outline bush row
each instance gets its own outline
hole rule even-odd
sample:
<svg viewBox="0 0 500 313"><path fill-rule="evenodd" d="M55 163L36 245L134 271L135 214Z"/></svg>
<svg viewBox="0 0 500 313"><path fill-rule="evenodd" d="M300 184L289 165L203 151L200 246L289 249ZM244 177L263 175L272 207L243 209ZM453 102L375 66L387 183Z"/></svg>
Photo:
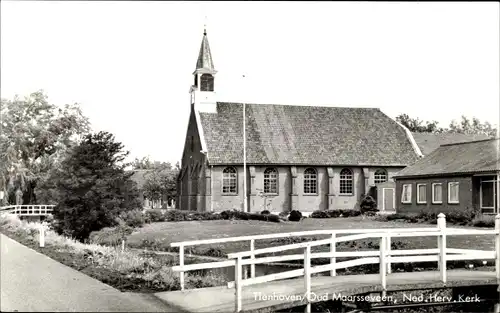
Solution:
<svg viewBox="0 0 500 313"><path fill-rule="evenodd" d="M236 210L228 210L218 213L175 210L168 210L164 211L156 209L149 209L144 212L137 210L128 211L121 214L118 220L131 227L139 227L147 223L158 222L177 222L184 221L207 220L256 220L279 223L280 221L280 216L268 213L249 213Z"/></svg>
<svg viewBox="0 0 500 313"><path fill-rule="evenodd" d="M495 216L479 214L471 209L466 209L464 210L453 210L445 213L447 223L455 225L482 227L494 227L495 221ZM418 213L396 213L391 215L381 216L377 219L390 221L399 220L403 220L410 223L425 223L436 224L439 212L422 211Z"/></svg>

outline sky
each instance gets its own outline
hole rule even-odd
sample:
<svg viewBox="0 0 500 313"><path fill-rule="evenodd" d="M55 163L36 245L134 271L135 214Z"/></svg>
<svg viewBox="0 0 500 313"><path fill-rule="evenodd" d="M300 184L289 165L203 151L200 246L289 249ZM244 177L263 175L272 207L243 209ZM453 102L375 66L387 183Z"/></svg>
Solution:
<svg viewBox="0 0 500 313"><path fill-rule="evenodd" d="M216 71L215 86L218 101L276 104L354 107L376 107L392 118L402 113L425 120L437 120L443 127L463 115L498 125L500 116L499 29L499 3L447 2L242 2L110 1L106 2L48 1L1 1L1 98L10 98L43 89L52 104L79 103L95 130L111 131L130 153L130 158L148 156L154 160L176 162L181 159L189 115L189 93L205 23Z"/></svg>

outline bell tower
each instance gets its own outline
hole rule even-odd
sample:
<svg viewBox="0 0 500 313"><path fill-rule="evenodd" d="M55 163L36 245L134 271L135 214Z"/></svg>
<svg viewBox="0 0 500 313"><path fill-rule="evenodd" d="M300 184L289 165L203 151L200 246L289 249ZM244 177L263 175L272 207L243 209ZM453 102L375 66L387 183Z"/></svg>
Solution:
<svg viewBox="0 0 500 313"><path fill-rule="evenodd" d="M191 96L191 103L196 111L208 113L217 113L216 95L214 83L216 71L214 67L211 53L207 36L206 27L203 33L203 37L196 65L195 71L193 72L194 80L190 90Z"/></svg>

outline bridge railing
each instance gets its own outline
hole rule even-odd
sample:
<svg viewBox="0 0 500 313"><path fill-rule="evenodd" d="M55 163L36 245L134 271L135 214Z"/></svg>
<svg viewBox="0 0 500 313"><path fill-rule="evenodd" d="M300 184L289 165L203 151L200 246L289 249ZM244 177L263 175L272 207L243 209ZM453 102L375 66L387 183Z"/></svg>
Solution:
<svg viewBox="0 0 500 313"><path fill-rule="evenodd" d="M327 244L327 240L319 240L311 242L282 246L229 254L228 258L235 259L235 281L230 283L229 287L235 288L235 310L238 312L242 310L242 287L277 280L303 276L306 299L306 312L310 312L311 306L310 296L311 292L311 275L318 273L367 264L379 264L380 283L384 294L387 290L387 282L388 266L392 263L422 262L437 261L440 274L440 279L445 286L447 279L447 261L464 260L475 260L479 259L488 260L495 259L497 279L500 279L500 214L496 217L494 230L475 230L446 228L445 214L440 214L438 218L438 226L435 230L429 231L410 232L406 230L394 232L383 229L374 232L337 238L336 242L347 241L369 238L380 238L380 251L341 252L311 253L311 248ZM249 264L277 262L292 259L304 259L304 267L300 269L247 279L242 278L242 267ZM495 251L460 249L451 249L446 246L448 236L459 236L462 235L495 235ZM390 238L405 237L420 237L423 236L437 236L438 249L390 250ZM311 266L311 259L322 257L338 257L340 256L346 257L359 256L364 256L364 258L315 266ZM303 255L291 255L243 259L246 257L275 252L302 248L304 251Z"/></svg>
<svg viewBox="0 0 500 313"><path fill-rule="evenodd" d="M256 257L253 253L257 241L262 240L276 239L294 237L306 237L323 235L329 238L327 240L330 245L330 252L333 253L336 251L336 244L339 239L337 235L375 233L380 232L380 229L349 229L345 230L319 230L296 232L279 233L222 238L179 242L171 243L171 247L179 247L179 266L173 266L173 270L179 272L181 290L185 289L185 272L207 269L211 269L229 267L235 266L235 258L226 261L214 262L200 263L185 265L185 249L194 246L236 242L249 242L250 250L247 252L252 259ZM381 231L400 232L402 231L411 232L437 231L435 227L422 227L420 228L387 228ZM280 261L285 261L302 259L303 255L286 256ZM255 278L255 263L250 265L250 277ZM273 247L267 252L277 252L277 247ZM331 256L331 263L335 263L336 256ZM334 276L336 274L333 268L330 275ZM297 245L303 245L308 243L294 244ZM351 239L344 240L355 240L356 236ZM231 286L231 281L227 286Z"/></svg>
<svg viewBox="0 0 500 313"><path fill-rule="evenodd" d="M386 291L386 277L391 271L391 263L397 263L436 261L440 272L440 279L445 285L446 281L446 262L456 260L475 260L480 259L487 260L496 259L496 275L500 280L500 215L496 217L494 230L479 230L447 228L444 214L439 214L437 227L367 229L327 230L247 236L206 240L172 243L172 247L179 247L180 257L180 265L171 269L180 272L181 289L184 289L184 272L202 269L209 269L235 266L235 282L228 282L228 288L235 288L236 297L235 306L236 311L241 311L242 293L242 287L250 285L283 279L304 276L306 295L310 293L310 280L312 274L330 271L331 276L336 276L336 270L366 264L379 264L382 290ZM205 244L245 241L250 240L250 250L228 254L228 261L184 265L184 247ZM494 251L446 248L446 237L460 235L491 235L496 237ZM406 237L423 237L426 236L436 236L438 248L428 249L391 250L391 238ZM304 260L304 268L263 276L255 277L255 264L291 261L292 260ZM278 246L255 250L255 241L257 240L304 236L329 235L330 238L294 244ZM380 238L380 251L354 251L340 252L336 251L336 244L340 242L359 240L370 238ZM302 249L304 253L275 256L256 257L262 255L284 251ZM325 265L311 266L311 260L316 258L330 258L330 263ZM330 246L330 252L311 253L311 248L326 245ZM250 278L244 279L242 270L247 266L251 266L251 273ZM336 262L336 257L362 257L357 259L340 262ZM307 306L310 311L310 301Z"/></svg>
<svg viewBox="0 0 500 313"><path fill-rule="evenodd" d="M0 212L7 212L13 214L24 216L37 215L47 215L52 214L54 206L56 205L12 205L8 206L0 207Z"/></svg>

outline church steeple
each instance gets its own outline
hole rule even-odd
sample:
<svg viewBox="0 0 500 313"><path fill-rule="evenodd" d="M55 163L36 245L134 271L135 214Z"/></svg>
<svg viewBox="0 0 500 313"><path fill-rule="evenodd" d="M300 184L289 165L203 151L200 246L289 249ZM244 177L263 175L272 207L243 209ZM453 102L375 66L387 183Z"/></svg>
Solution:
<svg viewBox="0 0 500 313"><path fill-rule="evenodd" d="M206 28L205 26L203 34L203 37L199 53L196 65L196 69L204 69L212 71L216 70L215 69L213 63L212 57L208 40L207 35Z"/></svg>
<svg viewBox="0 0 500 313"><path fill-rule="evenodd" d="M215 89L214 82L216 72L214 65L210 48L207 36L206 25L204 28L203 36L196 64L196 68L193 73L194 79L194 83L191 89L191 103L197 111L215 113L216 111Z"/></svg>

